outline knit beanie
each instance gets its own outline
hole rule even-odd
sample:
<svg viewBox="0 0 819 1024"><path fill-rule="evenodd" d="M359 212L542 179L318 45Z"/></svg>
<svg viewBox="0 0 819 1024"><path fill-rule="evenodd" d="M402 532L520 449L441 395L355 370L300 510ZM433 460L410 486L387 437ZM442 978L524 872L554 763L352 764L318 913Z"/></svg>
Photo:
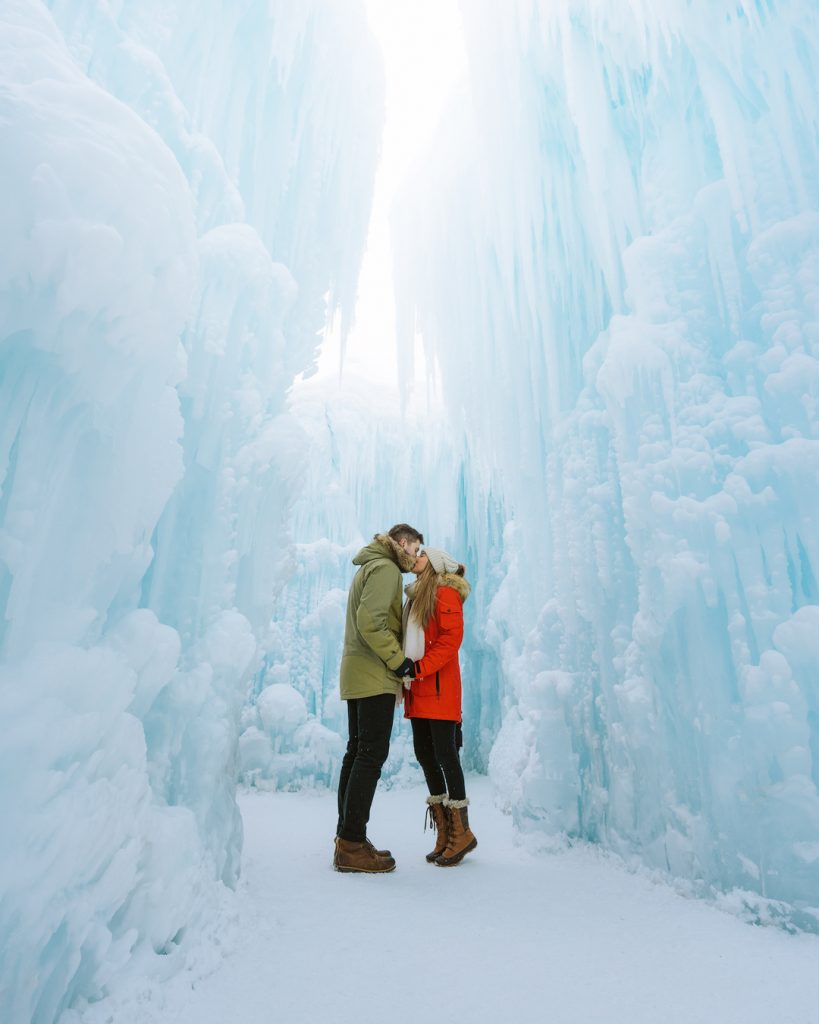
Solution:
<svg viewBox="0 0 819 1024"><path fill-rule="evenodd" d="M448 553L440 549L425 547L424 552L427 556L431 565L437 574L441 574L446 572L453 573L457 572L460 563Z"/></svg>

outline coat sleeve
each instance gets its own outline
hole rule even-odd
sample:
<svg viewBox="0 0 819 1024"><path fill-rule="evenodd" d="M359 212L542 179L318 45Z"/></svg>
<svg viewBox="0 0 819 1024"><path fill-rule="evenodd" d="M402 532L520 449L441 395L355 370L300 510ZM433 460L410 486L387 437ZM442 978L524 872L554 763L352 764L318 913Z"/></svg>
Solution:
<svg viewBox="0 0 819 1024"><path fill-rule="evenodd" d="M448 587L441 587L438 592L435 616L439 629L439 635L428 648L423 658L416 664L418 676L428 676L438 671L457 655L462 641L464 629L462 603L456 591Z"/></svg>
<svg viewBox="0 0 819 1024"><path fill-rule="evenodd" d="M397 637L387 627L388 612L395 597L396 588L400 586L400 574L397 567L386 563L376 566L367 574L356 614L356 626L363 639L374 652L390 669L395 670L401 665L404 659L403 651Z"/></svg>

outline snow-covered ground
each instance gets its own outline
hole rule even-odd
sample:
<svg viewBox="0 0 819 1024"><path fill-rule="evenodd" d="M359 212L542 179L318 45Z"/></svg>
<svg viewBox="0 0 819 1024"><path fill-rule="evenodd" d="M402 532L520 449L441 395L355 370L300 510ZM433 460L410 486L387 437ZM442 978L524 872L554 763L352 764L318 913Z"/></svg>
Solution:
<svg viewBox="0 0 819 1024"><path fill-rule="evenodd" d="M306 1022L415 1024L442 1020L630 1024L808 1024L819 1021L819 938L750 926L699 901L682 898L667 886L627 872L612 857L588 847L534 856L515 843L510 821L495 809L486 779L471 778L472 823L481 845L461 866L448 870L429 865L423 859L433 840L422 831L424 793L419 788L377 792L370 831L375 843L389 846L399 863L394 874L379 877L336 874L331 868L334 798L331 793L248 793L240 798L246 836L243 875L236 901L237 916L225 937L225 956L208 976L195 980L202 968L175 976L137 1004L109 1006L104 1018L120 1024L295 1024Z"/></svg>

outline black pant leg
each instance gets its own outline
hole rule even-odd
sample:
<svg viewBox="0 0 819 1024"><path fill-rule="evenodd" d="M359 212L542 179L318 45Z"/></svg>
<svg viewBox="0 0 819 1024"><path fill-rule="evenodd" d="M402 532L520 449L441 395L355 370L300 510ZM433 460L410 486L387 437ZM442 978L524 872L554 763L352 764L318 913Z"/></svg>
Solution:
<svg viewBox="0 0 819 1024"><path fill-rule="evenodd" d="M424 774L429 791L431 795L440 795L446 793L446 783L439 763L436 757L432 739L431 720L420 718L412 718L411 722L415 755Z"/></svg>
<svg viewBox="0 0 819 1024"><path fill-rule="evenodd" d="M457 723L453 721L430 720L430 731L435 758L441 769L446 780L447 789L450 800L462 800L466 797L464 776L459 757L456 741L456 731Z"/></svg>
<svg viewBox="0 0 819 1024"><path fill-rule="evenodd" d="M342 762L338 790L338 818L336 836L340 833L342 827L344 803L350 775L358 747L358 708L359 700L351 699L347 701L348 721L348 742Z"/></svg>
<svg viewBox="0 0 819 1024"><path fill-rule="evenodd" d="M393 694L381 694L376 696L357 699L357 746L349 773L343 802L339 835L346 840L360 843L366 838L366 828L374 795L383 764L387 757L395 707L395 698Z"/></svg>

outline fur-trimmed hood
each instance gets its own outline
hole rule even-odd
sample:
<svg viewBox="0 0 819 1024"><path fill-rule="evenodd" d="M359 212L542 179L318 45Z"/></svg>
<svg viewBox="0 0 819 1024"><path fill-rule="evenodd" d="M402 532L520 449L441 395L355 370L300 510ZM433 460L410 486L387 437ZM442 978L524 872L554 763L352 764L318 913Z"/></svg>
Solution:
<svg viewBox="0 0 819 1024"><path fill-rule="evenodd" d="M353 564L358 566L366 564L374 559L386 557L396 563L402 573L412 572L416 559L406 551L387 534L376 534L370 544L360 550L353 560Z"/></svg>
<svg viewBox="0 0 819 1024"><path fill-rule="evenodd" d="M463 577L452 573L444 573L437 576L438 587L445 586L450 587L458 592L462 605L466 601L471 591L471 587L467 580ZM417 580L405 586L405 594L410 600L414 597L417 584Z"/></svg>

